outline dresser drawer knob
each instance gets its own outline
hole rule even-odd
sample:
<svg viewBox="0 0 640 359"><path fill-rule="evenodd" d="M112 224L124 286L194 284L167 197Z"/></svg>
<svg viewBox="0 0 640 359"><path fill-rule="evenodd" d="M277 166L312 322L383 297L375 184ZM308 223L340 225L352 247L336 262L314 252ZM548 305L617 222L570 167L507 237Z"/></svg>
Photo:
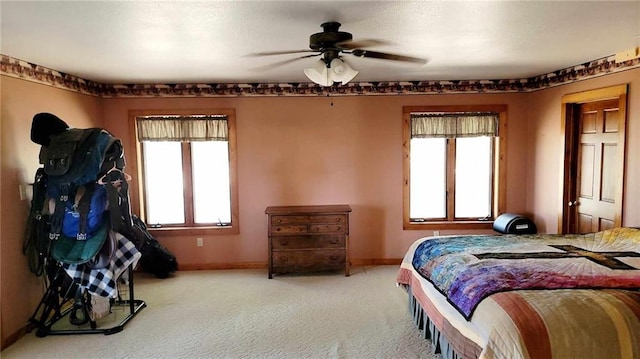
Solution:
<svg viewBox="0 0 640 359"><path fill-rule="evenodd" d="M336 261L340 258L337 256L333 255L328 258L332 261Z"/></svg>
<svg viewBox="0 0 640 359"><path fill-rule="evenodd" d="M288 245L288 240L281 240L280 243L280 245L284 246Z"/></svg>
<svg viewBox="0 0 640 359"><path fill-rule="evenodd" d="M334 239L329 242L332 244L338 244L339 242L339 240L335 239Z"/></svg>

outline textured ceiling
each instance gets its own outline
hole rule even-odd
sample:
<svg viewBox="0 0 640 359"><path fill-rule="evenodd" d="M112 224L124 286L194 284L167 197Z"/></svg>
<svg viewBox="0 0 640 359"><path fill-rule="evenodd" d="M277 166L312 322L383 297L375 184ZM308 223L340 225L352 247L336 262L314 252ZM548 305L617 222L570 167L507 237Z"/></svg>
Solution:
<svg viewBox="0 0 640 359"><path fill-rule="evenodd" d="M1 1L0 5L2 54L94 81L113 84L188 83L266 83L309 82L302 72L318 58L304 58L276 68L267 65L305 55L299 54L253 57L248 55L258 52L308 49L310 34L322 31L320 24L330 20L342 22L341 30L352 33L355 40L378 39L388 43L369 49L426 58L430 61L426 65L344 56L360 73L353 81L403 81L513 79L532 77L611 55L640 45L640 1L277 1L123 1Z"/></svg>

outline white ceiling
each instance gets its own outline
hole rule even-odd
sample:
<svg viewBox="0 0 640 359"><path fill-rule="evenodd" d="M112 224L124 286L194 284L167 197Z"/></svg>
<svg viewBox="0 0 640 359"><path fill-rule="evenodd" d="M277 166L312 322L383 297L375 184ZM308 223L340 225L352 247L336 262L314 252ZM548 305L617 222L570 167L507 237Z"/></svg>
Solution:
<svg viewBox="0 0 640 359"><path fill-rule="evenodd" d="M304 55L296 54L261 57L246 56L256 52L308 49L309 35L322 31L321 23L332 20L342 22L340 30L352 33L354 40L379 39L390 43L369 49L430 59L427 65L345 56L351 65L361 72L353 81L418 81L441 80L517 79L540 75L611 55L640 45L640 1L276 1L4 1L0 3L1 25L0 53L86 79L109 84L196 83L268 83L309 82L302 72L318 58L301 59L286 65L265 70L262 66Z"/></svg>

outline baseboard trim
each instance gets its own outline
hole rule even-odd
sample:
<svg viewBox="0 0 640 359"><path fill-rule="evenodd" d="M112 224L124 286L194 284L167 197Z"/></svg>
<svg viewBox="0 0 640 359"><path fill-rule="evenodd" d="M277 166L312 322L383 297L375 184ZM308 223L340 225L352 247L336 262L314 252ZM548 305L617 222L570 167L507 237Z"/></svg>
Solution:
<svg viewBox="0 0 640 359"><path fill-rule="evenodd" d="M268 263L264 262L238 262L236 263L207 263L185 264L179 264L178 270L186 271L207 270L243 269L268 269ZM375 258L371 259L355 258L350 260L351 266L361 266L384 265L400 265L402 258Z"/></svg>
<svg viewBox="0 0 640 359"><path fill-rule="evenodd" d="M178 270L188 271L203 270L213 270L236 269L267 269L268 266L266 262L241 262L237 263L210 263L188 264L179 264Z"/></svg>
<svg viewBox="0 0 640 359"><path fill-rule="evenodd" d="M373 259L351 259L350 261L352 266L365 266L386 265L400 265L402 261L402 258L375 258Z"/></svg>
<svg viewBox="0 0 640 359"><path fill-rule="evenodd" d="M5 349L16 342L27 334L29 330L29 325L26 326L21 328L14 333L1 340L0 345L0 351Z"/></svg>

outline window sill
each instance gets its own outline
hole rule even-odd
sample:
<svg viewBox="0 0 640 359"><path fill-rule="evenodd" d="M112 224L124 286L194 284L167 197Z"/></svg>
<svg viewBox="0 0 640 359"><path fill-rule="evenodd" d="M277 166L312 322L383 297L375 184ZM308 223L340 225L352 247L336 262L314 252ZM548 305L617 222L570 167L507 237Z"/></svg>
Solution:
<svg viewBox="0 0 640 359"><path fill-rule="evenodd" d="M173 227L151 228L147 228L149 232L152 236L178 236L201 235L220 235L239 234L239 226L210 226L204 227Z"/></svg>
<svg viewBox="0 0 640 359"><path fill-rule="evenodd" d="M493 220L489 221L460 221L452 222L448 221L436 222L406 222L402 225L404 230L429 230L434 229L438 230L461 229L493 229Z"/></svg>

